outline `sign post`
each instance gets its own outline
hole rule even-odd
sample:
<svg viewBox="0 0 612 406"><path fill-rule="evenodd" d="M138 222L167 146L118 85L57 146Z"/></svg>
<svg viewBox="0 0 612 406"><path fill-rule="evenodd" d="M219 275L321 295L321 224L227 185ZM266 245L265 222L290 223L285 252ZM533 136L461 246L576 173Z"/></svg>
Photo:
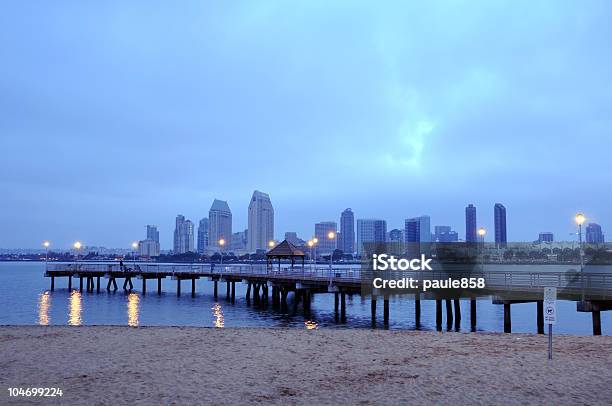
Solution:
<svg viewBox="0 0 612 406"><path fill-rule="evenodd" d="M544 287L544 322L548 324L549 328L548 329L548 359L552 361L552 328L553 324L556 324L557 318L556 304L557 292L555 287Z"/></svg>

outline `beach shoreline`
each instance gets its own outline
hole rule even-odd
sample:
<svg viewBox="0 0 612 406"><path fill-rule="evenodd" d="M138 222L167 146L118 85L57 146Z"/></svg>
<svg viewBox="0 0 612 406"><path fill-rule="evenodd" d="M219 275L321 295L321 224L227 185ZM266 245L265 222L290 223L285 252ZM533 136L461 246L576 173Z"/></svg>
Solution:
<svg viewBox="0 0 612 406"><path fill-rule="evenodd" d="M547 336L533 334L453 333L353 329L307 330L268 328L134 327L116 326L0 326L0 403L16 404L61 402L65 404L242 404L249 403L282 404L425 404L450 402L500 404L605 404L612 396L612 337L575 336L561 335L554 337L554 360L547 361ZM9 398L7 388L56 387L63 390L62 399Z"/></svg>

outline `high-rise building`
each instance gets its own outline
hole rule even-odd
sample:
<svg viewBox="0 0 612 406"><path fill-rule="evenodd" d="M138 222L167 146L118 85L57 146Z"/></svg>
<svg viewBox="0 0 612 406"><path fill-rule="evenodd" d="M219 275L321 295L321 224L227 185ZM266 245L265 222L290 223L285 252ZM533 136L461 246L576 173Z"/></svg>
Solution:
<svg viewBox="0 0 612 406"><path fill-rule="evenodd" d="M465 218L466 228L465 241L469 243L474 243L478 242L477 235L477 225L476 212L476 208L473 204L469 204L465 209Z"/></svg>
<svg viewBox="0 0 612 406"><path fill-rule="evenodd" d="M404 231L399 229L393 229L388 232L387 237L387 241L390 242L404 242Z"/></svg>
<svg viewBox="0 0 612 406"><path fill-rule="evenodd" d="M197 234L197 252L201 254L205 252L209 244L209 223L208 218L202 218L199 222Z"/></svg>
<svg viewBox="0 0 612 406"><path fill-rule="evenodd" d="M231 242L230 245L230 249L234 251L238 251L245 250L247 246L247 235L248 231L244 229L244 231L237 232L232 234Z"/></svg>
<svg viewBox="0 0 612 406"><path fill-rule="evenodd" d="M337 239L335 235L337 231L337 223L332 221L326 221L326 222L315 223L315 236L318 240L317 247L317 252L320 254L328 254L333 252L336 248ZM328 236L329 232L334 232L334 238L329 240Z"/></svg>
<svg viewBox="0 0 612 406"><path fill-rule="evenodd" d="M274 240L274 211L268 194L255 190L252 196L248 209L248 248L249 252L254 252L258 249L267 249L269 241Z"/></svg>
<svg viewBox="0 0 612 406"><path fill-rule="evenodd" d="M386 241L387 228L385 220L373 219L357 219L357 252L360 256L364 251L364 244L369 243L381 243Z"/></svg>
<svg viewBox="0 0 612 406"><path fill-rule="evenodd" d="M184 252L195 252L194 237L194 225L192 221L190 220L186 220L185 222L185 226L184 243L186 251Z"/></svg>
<svg viewBox="0 0 612 406"><path fill-rule="evenodd" d="M147 225L146 228L147 230L146 235L147 235L146 239L155 241L159 243L159 233L156 225Z"/></svg>
<svg viewBox="0 0 612 406"><path fill-rule="evenodd" d="M146 239L139 241L138 247L139 255L143 257L156 257L160 255L159 233L156 225L146 225Z"/></svg>
<svg viewBox="0 0 612 406"><path fill-rule="evenodd" d="M151 239L140 240L138 246L139 256L144 257L158 257L160 254L160 247L159 242L155 241Z"/></svg>
<svg viewBox="0 0 612 406"><path fill-rule="evenodd" d="M542 243L543 242L551 242L551 244L554 240L554 237L552 232L540 232L539 235L538 242Z"/></svg>
<svg viewBox="0 0 612 406"><path fill-rule="evenodd" d="M351 254L355 252L355 229L354 231L355 224L354 215L353 211L349 207L341 213L340 222L340 230L338 244L338 248L344 252L344 253Z"/></svg>
<svg viewBox="0 0 612 406"><path fill-rule="evenodd" d="M430 217L425 215L418 217L405 220L404 238L406 242L431 242L431 238Z"/></svg>
<svg viewBox="0 0 612 406"><path fill-rule="evenodd" d="M497 248L501 248L506 247L507 243L506 220L506 210L504 206L500 203L496 203L494 206L494 224L495 240L495 244Z"/></svg>
<svg viewBox="0 0 612 406"><path fill-rule="evenodd" d="M219 242L222 238L225 242L226 250L231 243L232 233L232 214L227 202L216 199L215 198L209 211L209 231L208 235L209 239L209 246L220 250Z"/></svg>
<svg viewBox="0 0 612 406"><path fill-rule="evenodd" d="M176 254L181 254L187 252L187 246L185 237L186 233L186 220L184 216L180 214L176 216L175 222L175 226L173 242L173 252Z"/></svg>
<svg viewBox="0 0 612 406"><path fill-rule="evenodd" d="M589 223L586 228L586 242L590 244L597 244L604 243L604 235L602 229L600 225L596 223Z"/></svg>
<svg viewBox="0 0 612 406"><path fill-rule="evenodd" d="M450 242L458 242L458 233L452 230L451 226L434 226L434 241L439 242L445 243Z"/></svg>
<svg viewBox="0 0 612 406"><path fill-rule="evenodd" d="M299 239L296 232L285 232L285 240L296 246L302 245L301 244L302 242L303 241Z"/></svg>

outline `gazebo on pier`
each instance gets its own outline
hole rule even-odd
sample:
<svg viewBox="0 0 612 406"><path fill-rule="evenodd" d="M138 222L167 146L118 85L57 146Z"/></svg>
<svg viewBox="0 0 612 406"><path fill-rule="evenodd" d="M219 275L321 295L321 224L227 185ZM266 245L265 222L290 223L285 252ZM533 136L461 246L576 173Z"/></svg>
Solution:
<svg viewBox="0 0 612 406"><path fill-rule="evenodd" d="M273 269L275 259L278 260L278 270L281 271L281 259L291 259L291 270L293 270L295 263L296 258L301 259L301 263L302 271L304 270L304 264L305 254L295 246L286 240L284 240L266 253L267 265L268 269Z"/></svg>

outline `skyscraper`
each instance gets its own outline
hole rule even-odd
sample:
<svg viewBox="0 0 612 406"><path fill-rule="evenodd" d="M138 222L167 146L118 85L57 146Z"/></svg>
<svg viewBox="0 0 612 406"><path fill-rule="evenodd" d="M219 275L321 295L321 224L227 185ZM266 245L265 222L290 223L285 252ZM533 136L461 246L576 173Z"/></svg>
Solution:
<svg viewBox="0 0 612 406"><path fill-rule="evenodd" d="M315 223L315 236L318 240L317 248L317 252L321 254L328 254L333 252L336 248L336 237L330 240L328 237L329 231L336 233L337 231L337 223L332 221L325 222Z"/></svg>
<svg viewBox="0 0 612 406"><path fill-rule="evenodd" d="M506 210L504 206L500 203L496 203L494 206L494 212L495 244L497 248L501 248L506 247L507 243L506 222Z"/></svg>
<svg viewBox="0 0 612 406"><path fill-rule="evenodd" d="M253 193L248 209L248 225L247 248L249 252L254 252L258 249L267 249L269 241L274 240L274 211L268 194L255 190Z"/></svg>
<svg viewBox="0 0 612 406"><path fill-rule="evenodd" d="M342 250L344 253L351 254L355 252L355 236L354 223L355 225L354 215L353 211L349 207L341 213L340 224L340 234L338 248Z"/></svg>
<svg viewBox="0 0 612 406"><path fill-rule="evenodd" d="M600 225L596 223L589 223L586 228L586 242L590 244L597 244L604 243L604 235L602 229Z"/></svg>
<svg viewBox="0 0 612 406"><path fill-rule="evenodd" d="M357 252L360 256L364 251L364 244L368 243L385 242L387 233L386 220L372 219L357 219Z"/></svg>
<svg viewBox="0 0 612 406"><path fill-rule="evenodd" d="M227 202L216 199L215 198L209 211L209 231L208 235L209 239L209 246L220 249L219 242L222 238L225 242L225 248L227 249L231 243L232 231L232 214Z"/></svg>
<svg viewBox="0 0 612 406"><path fill-rule="evenodd" d="M450 226L434 226L434 241L445 243L450 242L458 242L458 233L452 230Z"/></svg>
<svg viewBox="0 0 612 406"><path fill-rule="evenodd" d="M183 215L177 215L175 222L174 239L173 250L175 254L180 254L188 252L194 252L194 228L193 224L190 220L186 220Z"/></svg>
<svg viewBox="0 0 612 406"><path fill-rule="evenodd" d="M404 237L406 242L431 242L431 238L430 217L425 215L418 217L405 220L405 226Z"/></svg>
<svg viewBox="0 0 612 406"><path fill-rule="evenodd" d="M146 238L147 240L151 240L156 242L159 243L159 233L156 225L147 225L146 227L147 231L146 233L147 237Z"/></svg>
<svg viewBox="0 0 612 406"><path fill-rule="evenodd" d="M208 218L204 218L199 221L197 236L197 252L201 254L205 252L209 244L209 240L208 236L209 230L209 223Z"/></svg>
<svg viewBox="0 0 612 406"><path fill-rule="evenodd" d="M542 232L538 234L540 235L539 236L538 240L541 244L541 242L553 242L554 240L554 236L552 232Z"/></svg>
<svg viewBox="0 0 612 406"><path fill-rule="evenodd" d="M469 243L477 243L477 225L476 212L476 208L473 204L469 204L465 209L465 216L466 228L465 241Z"/></svg>

